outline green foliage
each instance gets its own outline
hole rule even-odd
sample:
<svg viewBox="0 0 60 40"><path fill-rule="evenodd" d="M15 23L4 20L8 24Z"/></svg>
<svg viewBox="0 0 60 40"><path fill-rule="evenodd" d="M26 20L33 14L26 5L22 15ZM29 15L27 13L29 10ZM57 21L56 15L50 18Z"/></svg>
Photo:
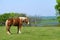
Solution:
<svg viewBox="0 0 60 40"><path fill-rule="evenodd" d="M57 19L60 24L60 16L58 16Z"/></svg>
<svg viewBox="0 0 60 40"><path fill-rule="evenodd" d="M56 0L56 2L60 4L60 0Z"/></svg>
<svg viewBox="0 0 60 40"><path fill-rule="evenodd" d="M55 7L56 10L60 11L60 5L58 3Z"/></svg>
<svg viewBox="0 0 60 40"><path fill-rule="evenodd" d="M56 0L57 4L55 6L57 17L58 22L60 23L60 0Z"/></svg>
<svg viewBox="0 0 60 40"><path fill-rule="evenodd" d="M57 4L55 5L55 9L59 11L60 11L60 0L56 0Z"/></svg>

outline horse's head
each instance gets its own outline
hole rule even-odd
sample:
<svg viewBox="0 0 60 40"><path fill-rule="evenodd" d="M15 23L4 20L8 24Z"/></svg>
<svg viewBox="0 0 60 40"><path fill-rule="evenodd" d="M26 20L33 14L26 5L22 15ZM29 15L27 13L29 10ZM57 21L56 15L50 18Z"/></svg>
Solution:
<svg viewBox="0 0 60 40"><path fill-rule="evenodd" d="M29 19L26 17L24 20L25 23L28 24L29 24Z"/></svg>

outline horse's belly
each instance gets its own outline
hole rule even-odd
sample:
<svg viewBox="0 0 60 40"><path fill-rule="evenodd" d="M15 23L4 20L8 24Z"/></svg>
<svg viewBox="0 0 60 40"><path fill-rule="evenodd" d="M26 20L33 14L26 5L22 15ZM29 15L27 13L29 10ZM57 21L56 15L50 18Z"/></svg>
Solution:
<svg viewBox="0 0 60 40"><path fill-rule="evenodd" d="M15 26L18 26L20 24L16 22L12 24Z"/></svg>

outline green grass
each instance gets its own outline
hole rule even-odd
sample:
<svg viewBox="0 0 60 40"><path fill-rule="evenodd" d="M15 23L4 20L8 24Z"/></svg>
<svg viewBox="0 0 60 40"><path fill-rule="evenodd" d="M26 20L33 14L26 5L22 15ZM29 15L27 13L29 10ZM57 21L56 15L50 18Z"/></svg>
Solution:
<svg viewBox="0 0 60 40"><path fill-rule="evenodd" d="M12 34L11 35L7 35L6 32L6 28L2 26L0 26L0 40L60 40L60 27L23 27L22 29L22 33L20 34L15 33L17 32L17 28L15 27L11 27L11 30Z"/></svg>

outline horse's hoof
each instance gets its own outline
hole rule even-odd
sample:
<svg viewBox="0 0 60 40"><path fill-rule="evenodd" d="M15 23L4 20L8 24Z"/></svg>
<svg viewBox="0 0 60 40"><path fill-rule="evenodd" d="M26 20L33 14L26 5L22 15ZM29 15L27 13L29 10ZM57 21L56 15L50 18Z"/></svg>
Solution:
<svg viewBox="0 0 60 40"><path fill-rule="evenodd" d="M7 32L8 35L12 34L8 32Z"/></svg>
<svg viewBox="0 0 60 40"><path fill-rule="evenodd" d="M21 34L20 30L19 33L20 34Z"/></svg>
<svg viewBox="0 0 60 40"><path fill-rule="evenodd" d="M19 34L21 34L21 31L18 31L20 32L16 32Z"/></svg>
<svg viewBox="0 0 60 40"><path fill-rule="evenodd" d="M18 33L21 34L21 32Z"/></svg>

